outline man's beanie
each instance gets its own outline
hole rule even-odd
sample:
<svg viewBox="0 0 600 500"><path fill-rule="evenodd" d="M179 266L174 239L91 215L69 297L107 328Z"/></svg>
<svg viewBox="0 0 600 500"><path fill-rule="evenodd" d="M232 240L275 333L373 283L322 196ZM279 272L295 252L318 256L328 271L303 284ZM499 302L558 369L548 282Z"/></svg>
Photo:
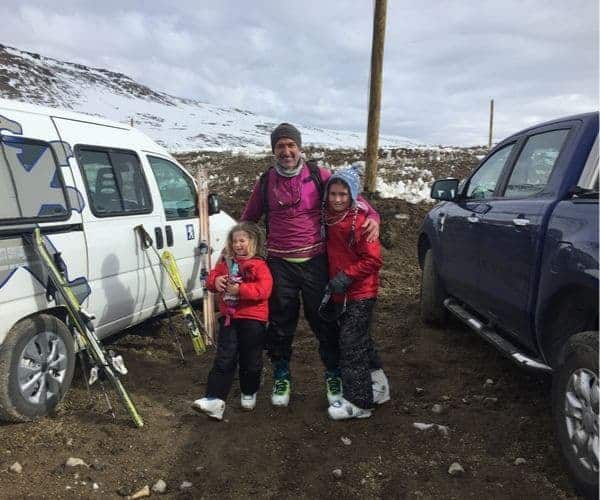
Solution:
<svg viewBox="0 0 600 500"><path fill-rule="evenodd" d="M300 131L292 125L288 123L281 123L272 131L271 136L271 144L273 153L276 144L279 139L284 138L288 138L293 140L297 144L298 148L302 148Z"/></svg>
<svg viewBox="0 0 600 500"><path fill-rule="evenodd" d="M348 186L353 204L355 204L361 191L360 174L361 166L356 164L349 167L342 169L336 171L330 178L327 185L328 187L336 180L341 180ZM328 188L325 192L328 193Z"/></svg>

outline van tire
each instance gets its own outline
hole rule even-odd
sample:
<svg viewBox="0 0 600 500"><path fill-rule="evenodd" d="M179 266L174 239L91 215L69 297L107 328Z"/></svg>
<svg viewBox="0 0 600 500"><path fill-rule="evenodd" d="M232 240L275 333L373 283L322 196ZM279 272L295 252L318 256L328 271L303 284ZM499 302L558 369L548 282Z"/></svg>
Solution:
<svg viewBox="0 0 600 500"><path fill-rule="evenodd" d="M435 269L432 249L427 249L423 262L421 281L420 305L421 319L427 324L437 326L443 326L447 323L448 317L448 312L443 303L446 296L443 285Z"/></svg>
<svg viewBox="0 0 600 500"><path fill-rule="evenodd" d="M587 498L598 498L598 462L589 458L589 453L583 453L583 461L573 447L585 450L585 445L578 443L575 434L589 444L591 436L598 435L598 398L599 390L598 331L577 333L568 340L564 350L563 363L558 367L553 381L552 400L555 429L564 461L579 493ZM566 406L570 408L580 406L580 410L576 412L580 417L568 417ZM576 383L581 383L582 389L577 390Z"/></svg>
<svg viewBox="0 0 600 500"><path fill-rule="evenodd" d="M0 349L0 419L15 422L30 421L50 414L64 397L72 381L75 364L75 357L73 337L65 324L56 317L46 314L36 314L21 321L12 327Z"/></svg>

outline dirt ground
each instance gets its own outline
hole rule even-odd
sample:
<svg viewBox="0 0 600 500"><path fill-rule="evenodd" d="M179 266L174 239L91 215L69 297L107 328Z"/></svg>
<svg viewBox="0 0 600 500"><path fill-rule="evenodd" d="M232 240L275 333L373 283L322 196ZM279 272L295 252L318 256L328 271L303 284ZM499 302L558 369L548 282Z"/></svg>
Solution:
<svg viewBox="0 0 600 500"><path fill-rule="evenodd" d="M199 498L514 498L570 498L576 495L565 473L552 432L549 379L522 371L457 322L442 330L427 328L419 319L419 273L415 250L418 228L429 206L388 199L372 201L383 216L382 239L385 245L381 293L373 332L392 387L392 400L378 408L371 419L333 423L327 416L323 375L314 338L303 323L298 330L292 365L293 389L290 407L275 410L269 403L271 372L268 363L255 412L242 412L239 403L239 390L234 383L223 423L212 421L191 411L189 403L202 395L214 352L196 358L178 321L177 328L183 339L187 363L181 365L164 320L153 320L123 333L113 345L124 356L130 372L125 383L146 421L144 429L136 430L114 397L117 418L113 421L99 388L93 388L91 401L78 371L72 388L54 416L30 424L0 424L0 497L5 498L121 498L163 479L167 485L166 497ZM201 154L180 158L192 171L197 163L208 163L216 175L214 191L234 186L223 200L224 207L237 217L252 181L264 167L265 159ZM399 165L427 163L433 176L455 174L462 177L476 162L473 151L435 153L395 152L389 166L400 175ZM350 152L328 152L323 159L334 166L357 158ZM447 425L447 436L437 429L419 430L412 425L417 422ZM447 471L452 462L460 463L465 473L452 477ZM68 457L82 458L88 466L66 468ZM20 475L8 470L17 460L24 467ZM431 412L434 403L442 406L442 413ZM341 477L334 476L334 469L341 469ZM181 489L184 480L192 485ZM518 457L525 463L514 465Z"/></svg>

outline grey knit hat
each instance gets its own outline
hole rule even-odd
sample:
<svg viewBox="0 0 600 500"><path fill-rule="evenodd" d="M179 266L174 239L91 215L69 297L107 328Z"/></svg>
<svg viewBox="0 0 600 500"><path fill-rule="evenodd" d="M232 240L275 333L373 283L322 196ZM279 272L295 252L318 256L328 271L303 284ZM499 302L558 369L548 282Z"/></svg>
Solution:
<svg viewBox="0 0 600 500"><path fill-rule="evenodd" d="M272 131L271 136L271 144L273 153L276 144L279 139L284 138L288 138L293 140L297 145L300 149L302 145L301 140L301 133L296 127L291 124L287 123L281 123Z"/></svg>

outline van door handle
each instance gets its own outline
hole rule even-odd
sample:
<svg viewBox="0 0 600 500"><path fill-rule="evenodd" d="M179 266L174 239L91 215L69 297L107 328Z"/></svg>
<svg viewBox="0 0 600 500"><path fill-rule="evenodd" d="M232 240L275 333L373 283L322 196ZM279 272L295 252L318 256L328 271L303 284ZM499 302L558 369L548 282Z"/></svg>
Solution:
<svg viewBox="0 0 600 500"><path fill-rule="evenodd" d="M521 218L516 218L514 219L513 220L513 224L517 226L527 226L530 222L530 220L529 219Z"/></svg>
<svg viewBox="0 0 600 500"><path fill-rule="evenodd" d="M472 216L467 217L468 222L473 223L478 223L480 220L480 218L476 216L475 215L475 214L470 215Z"/></svg>
<svg viewBox="0 0 600 500"><path fill-rule="evenodd" d="M164 241L162 231L160 227L155 227L154 231L155 233L155 238L156 248L161 250L164 246Z"/></svg>
<svg viewBox="0 0 600 500"><path fill-rule="evenodd" d="M172 228L170 225L166 225L168 226L165 226L166 239L168 248L173 246L173 233Z"/></svg>

